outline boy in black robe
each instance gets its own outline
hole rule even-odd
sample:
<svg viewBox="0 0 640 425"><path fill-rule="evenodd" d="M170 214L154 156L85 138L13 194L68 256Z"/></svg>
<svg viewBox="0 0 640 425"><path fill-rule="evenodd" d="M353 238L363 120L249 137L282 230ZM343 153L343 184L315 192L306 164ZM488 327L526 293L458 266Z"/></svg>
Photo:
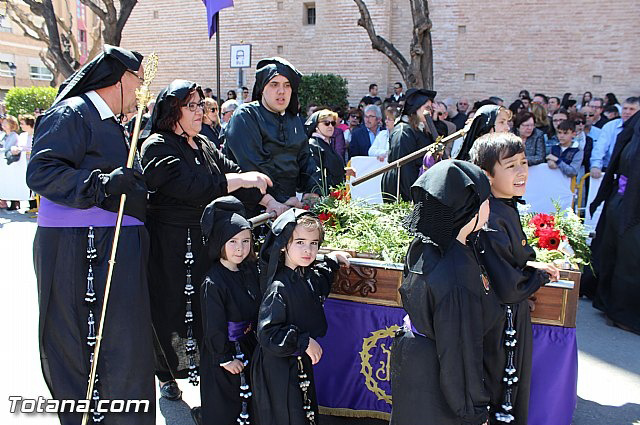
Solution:
<svg viewBox="0 0 640 425"><path fill-rule="evenodd" d="M226 196L217 199L207 206L201 220L203 236L208 240L207 245L209 257L214 263L207 272L200 294L202 309L203 339L200 358L202 417L202 424L233 425L246 425L253 421L250 403L251 398L249 363L257 346L256 331L260 296L257 267L251 247L252 243L249 223L244 216L244 207L239 200L231 196Z"/></svg>
<svg viewBox="0 0 640 425"><path fill-rule="evenodd" d="M494 413L494 419L501 423L527 424L531 371L532 345L532 329L528 298L550 279L557 280L560 272L551 264L536 262L534 249L529 245L522 229L516 204L525 191L528 174L528 165L521 139L510 133L490 133L476 140L470 152L471 160L483 169L490 179L492 195L490 199L491 212L488 223L488 230L480 234L482 259L497 295L506 308L505 328L516 330L514 335L505 334L508 349L505 357L500 363L505 369L505 377L498 387L493 388L495 393L503 392L504 400L499 411Z"/></svg>
<svg viewBox="0 0 640 425"><path fill-rule="evenodd" d="M143 73L141 54L105 44L103 52L64 82L52 107L37 120L32 155L27 171L27 183L33 191L41 195L37 232L34 241L34 263L38 286L40 315L39 324L39 340L43 375L54 399L85 400L90 369L90 357L95 346L120 195L124 193L127 197L101 347L94 395L101 399L148 400L148 413L109 413L104 415L109 424L155 424L155 397L153 371L153 349L146 269L148 250L148 236L143 224L147 192L138 160L132 169L125 168L130 145L117 118L136 110L135 88L139 87ZM59 414L62 424L80 424L82 413ZM102 415L96 412L92 419L100 420Z"/></svg>
<svg viewBox="0 0 640 425"><path fill-rule="evenodd" d="M273 186L266 191L280 203L301 208L303 206L296 197L296 192L303 193L307 197L314 193L319 193L321 180L320 172L311 156L308 139L298 115L298 88L302 77L298 70L286 60L277 57L260 60L257 65L256 78L252 96L252 102L241 105L234 113L224 132L225 154L241 167L243 171L259 171L269 176L273 182Z"/></svg>
<svg viewBox="0 0 640 425"><path fill-rule="evenodd" d="M400 293L407 315L405 327L394 340L391 351L391 378L393 398L391 425L479 425L488 423L489 409L499 401L490 390L501 378L501 365L497 363L503 349L500 345L503 311L491 285L481 269L473 244L467 242L467 237L482 227L489 216L488 198L490 191L488 179L478 167L464 161L446 160L438 163L425 172L412 186L412 199L415 204L414 211L407 219L406 226L415 237L408 250Z"/></svg>
<svg viewBox="0 0 640 425"><path fill-rule="evenodd" d="M324 261L314 264L319 246L322 242L323 231L321 222L308 211L294 208L284 213L274 222L261 250L260 259L262 273L267 285L260 308L258 320L258 346L252 367L252 375L254 408L259 425L313 425L318 423L318 408L312 366L321 359L322 349L315 339L326 335L327 325L323 304L329 292L340 262L348 265L348 253L336 252L324 256Z"/></svg>

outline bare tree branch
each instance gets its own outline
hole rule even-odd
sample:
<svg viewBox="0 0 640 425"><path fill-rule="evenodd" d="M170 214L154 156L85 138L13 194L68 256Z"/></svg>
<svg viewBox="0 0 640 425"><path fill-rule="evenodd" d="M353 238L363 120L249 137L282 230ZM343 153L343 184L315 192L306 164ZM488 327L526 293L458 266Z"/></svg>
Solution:
<svg viewBox="0 0 640 425"><path fill-rule="evenodd" d="M364 28L368 34L372 44L372 48L381 52L387 56L394 64L398 69L404 80L407 80L407 76L409 64L400 51L391 43L384 38L377 35L368 9L363 0L354 0L357 5L360 12L360 18L358 21L358 25Z"/></svg>
<svg viewBox="0 0 640 425"><path fill-rule="evenodd" d="M358 25L366 29L372 44L372 48L385 54L399 70L408 87L433 88L433 60L431 36L432 23L429 17L428 0L410 0L413 22L413 34L410 46L411 63L407 60L395 46L383 37L377 35L368 9L363 0L354 0L358 7L360 14Z"/></svg>
<svg viewBox="0 0 640 425"><path fill-rule="evenodd" d="M102 9L102 8L92 1L90 0L80 0L82 4L88 7L93 13L99 17L99 19L103 21L107 19L107 12Z"/></svg>

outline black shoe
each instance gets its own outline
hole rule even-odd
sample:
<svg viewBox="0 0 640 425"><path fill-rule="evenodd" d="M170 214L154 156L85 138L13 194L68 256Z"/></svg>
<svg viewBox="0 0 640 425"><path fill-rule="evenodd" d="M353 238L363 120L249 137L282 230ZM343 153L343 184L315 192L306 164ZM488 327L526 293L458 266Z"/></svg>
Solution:
<svg viewBox="0 0 640 425"><path fill-rule="evenodd" d="M176 382L172 380L167 382L160 387L160 393L162 397L168 400L177 400L181 399L182 393L178 386Z"/></svg>
<svg viewBox="0 0 640 425"><path fill-rule="evenodd" d="M201 407L197 406L199 407L195 407L191 408L190 412L193 419L196 425L200 425L202 424Z"/></svg>

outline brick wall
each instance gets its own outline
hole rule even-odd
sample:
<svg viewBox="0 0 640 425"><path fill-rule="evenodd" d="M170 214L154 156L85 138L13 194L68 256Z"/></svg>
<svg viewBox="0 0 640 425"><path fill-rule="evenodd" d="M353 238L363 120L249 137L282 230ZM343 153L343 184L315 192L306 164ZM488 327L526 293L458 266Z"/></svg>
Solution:
<svg viewBox="0 0 640 425"><path fill-rule="evenodd" d="M640 57L639 28L640 10L633 0L621 0L616 3L570 0L563 2L547 0L522 1L432 0L429 5L433 24L434 77L438 98L465 95L475 100L496 94L510 103L521 88L560 96L566 91L573 92L578 100L586 89L598 96L612 90L620 99L640 93L640 62L630 60ZM397 68L382 54L373 50L365 30L356 24L360 14L353 0L316 0L317 22L315 26L303 25L304 0L235 0L235 7L221 11L221 88L224 98L227 90L236 87L237 70L229 68L229 44L252 43L252 68L246 71L246 85L251 87L257 59L278 54L278 46L282 46L282 55L304 72L339 73L349 81L350 103L355 103L366 93L369 83L377 82L381 97L390 94L393 83L401 78ZM208 40L205 9L201 0L139 0L124 31L122 45L146 53L156 50L160 57L159 73L154 83L155 92L175 78L191 79L215 89L215 38ZM412 23L409 0L366 0L378 34L390 40L408 57ZM594 74L602 77L599 84L594 83Z"/></svg>

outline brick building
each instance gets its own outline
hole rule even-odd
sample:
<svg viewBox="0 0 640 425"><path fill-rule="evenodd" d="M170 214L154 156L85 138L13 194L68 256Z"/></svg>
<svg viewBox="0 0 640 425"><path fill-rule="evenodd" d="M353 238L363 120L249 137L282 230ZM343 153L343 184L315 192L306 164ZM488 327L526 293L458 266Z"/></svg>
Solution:
<svg viewBox="0 0 640 425"><path fill-rule="evenodd" d="M24 35L23 30L7 15L6 6L0 11L0 97L2 98L11 87L49 86L54 76L41 60L40 55L46 48L46 44ZM84 5L79 1L53 0L54 9L60 18L68 24L72 21L72 30L78 42L78 49L80 56L80 63L86 62L88 54L91 49L91 41L88 33L98 22L98 18ZM38 25L42 24L43 18L32 16L32 20ZM28 7L24 3L24 11L28 13ZM57 82L61 82L61 75Z"/></svg>
<svg viewBox="0 0 640 425"><path fill-rule="evenodd" d="M634 0L621 0L615 3L573 0L561 2L549 0L522 1L430 0L430 8L433 25L434 85L440 99L464 94L475 100L497 94L509 102L515 98L521 88L558 96L571 91L579 101L582 93L588 89L598 97L613 91L619 99L640 94L640 30L637 25L640 18L640 10ZM277 55L287 58L304 73L338 73L349 81L350 102L354 104L366 93L369 83L378 83L381 96L389 96L395 81L400 79L398 70L383 54L372 50L366 31L357 25L359 13L354 0L235 0L235 6L221 11L221 80L223 99L227 90L237 87L237 71L230 68L230 44L246 43L252 45L252 68L246 72L246 85L252 87L256 61L260 58ZM146 53L155 50L160 56L159 73L154 83L154 91L176 78L192 79L215 89L215 38L208 40L205 8L200 0L139 0L125 28L122 45ZM412 26L409 0L366 0L378 34L392 42L408 57Z"/></svg>

